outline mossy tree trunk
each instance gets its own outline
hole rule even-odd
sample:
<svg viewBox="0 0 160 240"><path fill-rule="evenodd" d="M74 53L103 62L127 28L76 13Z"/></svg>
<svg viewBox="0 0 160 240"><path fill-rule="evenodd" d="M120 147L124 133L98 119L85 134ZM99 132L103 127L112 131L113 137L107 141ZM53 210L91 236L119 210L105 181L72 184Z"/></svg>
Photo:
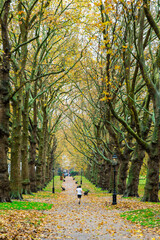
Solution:
<svg viewBox="0 0 160 240"><path fill-rule="evenodd" d="M42 129L40 129L38 134L39 136L39 141L38 146L39 150L38 154L38 158L36 162L36 181L37 189L38 191L42 190L42 164L43 148L43 133Z"/></svg>
<svg viewBox="0 0 160 240"><path fill-rule="evenodd" d="M36 156L37 138L37 103L36 98L33 104L33 124L31 120L30 119L31 130L30 139L30 143L29 160L29 170L30 186L31 192L37 192L36 175ZM33 95L35 98L37 94L37 82L35 82L34 86L34 90Z"/></svg>
<svg viewBox="0 0 160 240"><path fill-rule="evenodd" d="M29 174L30 184L30 188L31 192L37 192L36 177L36 130L34 125L33 128L31 132L32 136L30 137L30 141L29 158Z"/></svg>
<svg viewBox="0 0 160 240"><path fill-rule="evenodd" d="M91 182L96 185L97 185L97 167L98 167L96 163L93 162L92 165L92 169Z"/></svg>
<svg viewBox="0 0 160 240"><path fill-rule="evenodd" d="M136 148L134 150L133 156L131 160L131 165L129 171L128 181L126 190L124 194L124 197L139 197L138 191L139 179L140 172L142 164L143 164L143 160L145 156L145 153L142 147L138 144L136 144Z"/></svg>
<svg viewBox="0 0 160 240"><path fill-rule="evenodd" d="M10 0L6 1L5 2L3 12L1 12L0 19L1 32L2 40L1 44L3 45L3 56L0 56L0 202L10 202L10 188L8 174L7 156L8 150L9 125L9 93L10 87L9 83L10 79L9 80L10 60L10 47L8 35L8 18L10 7Z"/></svg>
<svg viewBox="0 0 160 240"><path fill-rule="evenodd" d="M29 171L28 156L29 158L28 151L28 145L29 141L28 136L28 125L29 127L28 118L28 106L29 96L29 92L26 88L26 92L23 101L24 99L23 110L23 115L22 113L23 122L22 141L21 157L22 161L22 193L25 194L29 194L31 193L30 186Z"/></svg>
<svg viewBox="0 0 160 240"><path fill-rule="evenodd" d="M146 84L149 93L153 103L154 117L155 115L154 123L154 127L151 142L149 148L146 150L149 156L148 163L148 169L146 182L144 195L143 197L143 201L159 202L158 196L159 186L159 177L160 155L160 43L157 47L156 53L153 58L148 70L148 63L144 57L143 46L143 39L141 36L138 48L139 53L138 60L142 76ZM154 15L150 12L150 5L148 0L144 0L143 10L141 12L141 21L140 36L144 35L144 29L145 24L144 19L144 13L151 28L154 32L158 42L160 39L160 30L156 19L154 19ZM153 55L153 50L152 53Z"/></svg>
<svg viewBox="0 0 160 240"><path fill-rule="evenodd" d="M87 168L85 172L85 176L88 180L92 182L91 177L92 179L92 168L90 160L89 163L87 166Z"/></svg>
<svg viewBox="0 0 160 240"><path fill-rule="evenodd" d="M110 178L111 168L111 164L110 164L107 162L106 161L105 168L105 184L104 188L105 190L109 190L110 182Z"/></svg>
<svg viewBox="0 0 160 240"><path fill-rule="evenodd" d="M22 190L22 183L19 181L22 181L21 176L20 169L20 165L22 154L22 153L26 154L26 145L28 145L28 142L25 143L26 140L28 135L25 128L29 127L23 126L24 128L23 141L22 138L22 131L21 127L22 115L22 103L23 95L21 86L24 84L25 80L25 70L27 58L28 51L26 42L27 42L28 38L28 19L26 20L22 14L19 20L19 28L20 32L19 43L23 45L20 48L19 55L16 60L16 56L15 54L12 58L12 62L15 78L15 88L17 92L13 98L13 117L12 138L11 161L11 196L12 198L21 199L22 197L22 192L26 191L26 189ZM26 167L25 160L28 157L23 155L23 163L22 161L23 168L22 172L23 176L23 184L27 186L28 187L29 182L29 178L26 178L26 170L23 169ZM17 5L17 10L23 12L23 4L19 1ZM24 120L22 125L26 125L26 120ZM24 119L26 114L27 113L24 113ZM22 143L23 145L23 151L22 148ZM16 63L19 61L19 64Z"/></svg>
<svg viewBox="0 0 160 240"><path fill-rule="evenodd" d="M102 186L101 186L103 190L108 190L109 188L110 175L111 169L111 165L107 162L105 162L103 166L103 175L102 182Z"/></svg>
<svg viewBox="0 0 160 240"><path fill-rule="evenodd" d="M47 151L47 146L48 132L47 125L48 121L47 118L47 114L46 107L43 107L43 143L42 158L42 188L45 187L46 183L45 181L46 179L46 167L47 159L46 161Z"/></svg>
<svg viewBox="0 0 160 240"><path fill-rule="evenodd" d="M159 157L160 159L159 154L158 156L156 152L155 154L155 149L154 149L148 160L148 166L146 179L145 190L142 200L143 201L159 202L158 194L159 188Z"/></svg>
<svg viewBox="0 0 160 240"><path fill-rule="evenodd" d="M21 174L20 170L21 152L21 97L19 94L16 99L17 100L14 100L12 105L13 107L12 129L11 144L11 182L10 180L11 186L11 198L14 199L22 199L22 193Z"/></svg>
<svg viewBox="0 0 160 240"><path fill-rule="evenodd" d="M36 128L37 128L34 124L32 127L30 141L29 158L29 174L30 184L30 188L31 192L37 192L36 177L36 132L37 134Z"/></svg>
<svg viewBox="0 0 160 240"><path fill-rule="evenodd" d="M55 153L57 146L57 141L54 133L53 136L50 137L50 144L48 144L48 154L49 152L48 157L48 171L47 169L48 178L47 178L49 182L52 179L53 175L52 169L55 168Z"/></svg>
<svg viewBox="0 0 160 240"><path fill-rule="evenodd" d="M104 167L103 163L101 163L98 165L97 174L97 182L96 186L101 188L103 184L103 179L104 171Z"/></svg>
<svg viewBox="0 0 160 240"><path fill-rule="evenodd" d="M144 201L158 202L159 200L158 196L159 186L159 178L160 158L160 90L159 93L155 98L154 106L155 118L155 124L154 131L152 136L152 140L150 146L150 148L148 152L149 157L148 161L148 165L146 181L145 190L143 198L143 202ZM160 61L160 46L159 48L159 63ZM159 90L160 88L160 82L159 84Z"/></svg>
<svg viewBox="0 0 160 240"><path fill-rule="evenodd" d="M117 190L119 194L124 194L124 193L126 189L126 185L127 177L128 168L130 156L129 154L125 156L122 160L119 167L118 178L118 190Z"/></svg>

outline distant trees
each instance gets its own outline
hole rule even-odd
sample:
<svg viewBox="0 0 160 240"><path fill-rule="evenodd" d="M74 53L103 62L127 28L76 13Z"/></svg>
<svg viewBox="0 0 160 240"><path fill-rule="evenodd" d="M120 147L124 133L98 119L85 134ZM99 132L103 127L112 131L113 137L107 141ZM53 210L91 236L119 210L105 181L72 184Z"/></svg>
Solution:
<svg viewBox="0 0 160 240"><path fill-rule="evenodd" d="M112 161L112 154L117 153L119 166L117 179L118 183L118 192L127 196L138 196L138 190L139 176L144 159L148 157L145 191L142 201L151 201L155 202L159 201L158 196L159 168L160 155L159 150L159 135L160 131L159 126L159 70L159 28L157 23L159 23L158 10L153 7L159 5L153 1L144 1L128 2L120 1L115 4L115 1L105 2L100 2L95 5L99 7L100 14L95 26L99 28L99 33L93 39L94 47L88 50L90 57L86 57L86 61L83 60L83 68L85 75L78 77L82 79L79 84L76 77L75 86L83 98L80 109L75 115L79 125L79 132L82 137L75 136L79 141L79 149L88 161L89 177L95 182L93 175L97 172L96 182L100 181L98 185L102 186L102 175L105 170L108 177L104 164L110 168ZM83 143L88 147L82 150ZM126 187L127 174L128 179ZM96 168L93 167L96 163ZM106 187L110 190L109 186Z"/></svg>

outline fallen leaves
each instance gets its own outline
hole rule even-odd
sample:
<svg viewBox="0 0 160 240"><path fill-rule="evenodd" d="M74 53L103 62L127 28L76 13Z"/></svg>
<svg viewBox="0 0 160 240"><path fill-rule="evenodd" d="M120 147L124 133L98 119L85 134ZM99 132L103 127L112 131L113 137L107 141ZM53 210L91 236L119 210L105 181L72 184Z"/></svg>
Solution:
<svg viewBox="0 0 160 240"><path fill-rule="evenodd" d="M3 209L0 213L0 239L11 240L15 239L16 240L23 240L21 239L29 240L34 239L37 235L41 228L44 223L44 216L45 215L40 212L32 210L32 211L13 210L9 210L5 211Z"/></svg>
<svg viewBox="0 0 160 240"><path fill-rule="evenodd" d="M98 238L101 237L104 239L120 239L116 236L120 236L127 239L133 236L136 239L143 239L145 235L151 240L159 239L153 236L160 234L159 230L155 228L151 229L136 224L132 224L131 222L120 217L120 213L124 213L131 210L133 211L146 209L152 206L155 211L160 205L148 203L139 202L139 200L135 200L125 199L117 196L117 205L112 205L111 201L112 197L111 195L90 193L88 197L82 197L82 204L78 206L76 195L74 190L75 184L67 189L66 191L57 195L57 199L49 197L49 192L44 194L45 198L37 198L36 201L51 203L53 204L53 208L48 211L40 211L32 210L28 211L14 210L10 210L0 211L0 235L0 239L11 240L15 239L15 240L50 239L81 239L81 237L85 238L94 239L93 235ZM35 201L35 198L28 200L29 201ZM70 186L68 182L66 186ZM156 216L159 216L158 212ZM107 200L107 207L106 203Z"/></svg>

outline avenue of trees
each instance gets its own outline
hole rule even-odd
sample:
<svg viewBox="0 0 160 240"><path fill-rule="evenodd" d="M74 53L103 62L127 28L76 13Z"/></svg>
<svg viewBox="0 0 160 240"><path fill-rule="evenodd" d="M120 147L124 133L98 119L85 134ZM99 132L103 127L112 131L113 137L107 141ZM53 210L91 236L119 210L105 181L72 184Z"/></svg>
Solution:
<svg viewBox="0 0 160 240"><path fill-rule="evenodd" d="M22 199L24 194L42 190L52 178L52 170L58 159L60 163L63 153L73 161L72 166L76 165L85 170L85 174L95 185L112 192L112 177L113 154L117 154L117 191L124 196L138 196L139 177L143 164L146 164L146 181L143 201L158 202L160 153L160 30L159 26L160 18L160 8L158 0L130 0L126 1L108 0L87 1L81 0L34 0L30 1L0 0L0 47L0 185L0 202L11 201L11 199ZM8 163L12 166L8 175Z"/></svg>

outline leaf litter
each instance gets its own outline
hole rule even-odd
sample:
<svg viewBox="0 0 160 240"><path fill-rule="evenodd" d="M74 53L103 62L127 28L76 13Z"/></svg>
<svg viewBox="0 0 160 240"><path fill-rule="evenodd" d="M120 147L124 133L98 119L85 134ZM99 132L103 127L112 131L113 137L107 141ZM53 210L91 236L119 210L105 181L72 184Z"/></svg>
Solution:
<svg viewBox="0 0 160 240"><path fill-rule="evenodd" d="M160 205L140 202L137 200L123 199L118 196L117 205L112 205L112 196L97 196L94 194L90 194L87 196L83 196L81 205L78 204L76 193L76 187L74 182L71 177L67 177L65 183L63 183L66 191L58 194L56 199L50 197L36 199L36 201L51 203L53 204L52 209L43 211L31 210L26 211L24 210L0 210L0 239L11 240L33 240L31 239L40 240L64 239L85 240L95 240L93 239L108 240L130 239L137 240L135 239L160 240L160 229L156 228L148 228L139 224L136 224L120 217L120 214L127 211L150 208L158 209ZM33 201L33 199L28 199L28 201Z"/></svg>

